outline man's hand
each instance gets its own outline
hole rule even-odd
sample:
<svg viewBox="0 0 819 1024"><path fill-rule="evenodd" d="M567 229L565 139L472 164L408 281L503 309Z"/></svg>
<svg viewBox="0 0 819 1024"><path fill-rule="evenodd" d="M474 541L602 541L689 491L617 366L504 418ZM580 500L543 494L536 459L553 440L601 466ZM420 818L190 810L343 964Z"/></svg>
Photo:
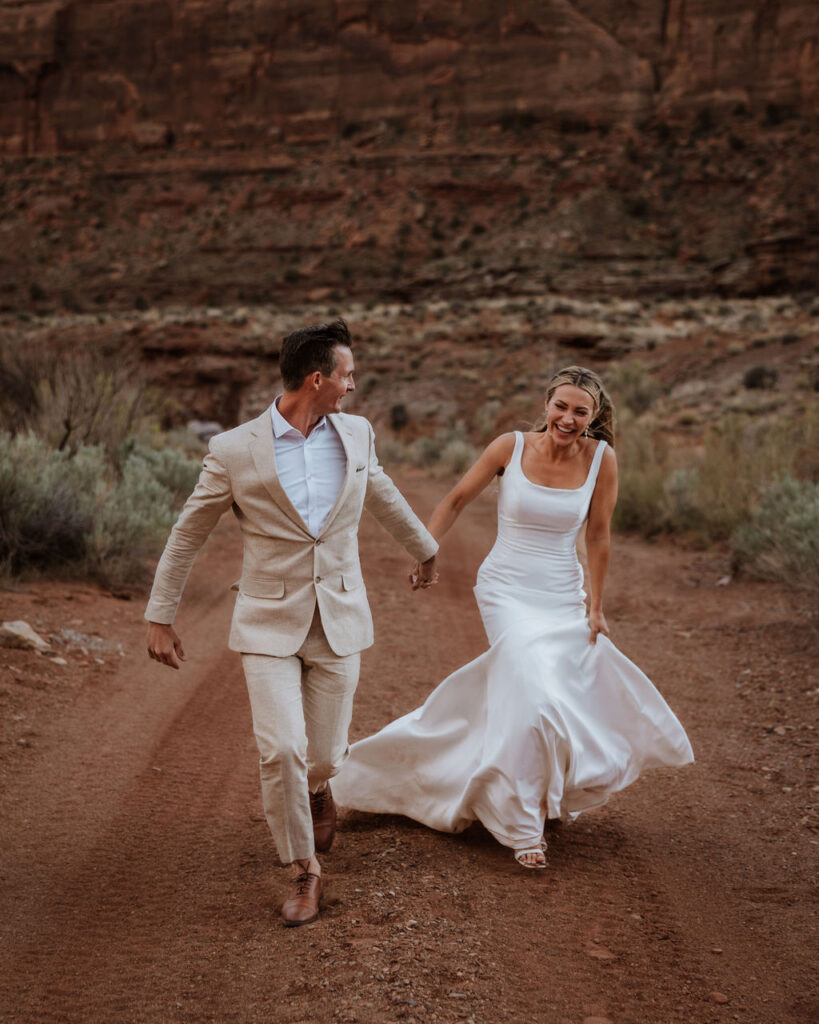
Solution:
<svg viewBox="0 0 819 1024"><path fill-rule="evenodd" d="M186 660L180 639L170 625L150 622L148 627L147 646L148 654L152 659L175 669L180 669L179 661Z"/></svg>
<svg viewBox="0 0 819 1024"><path fill-rule="evenodd" d="M436 559L434 555L431 558L424 562L416 564L409 575L409 581L413 590L422 589L426 589L438 582L439 577L435 567Z"/></svg>

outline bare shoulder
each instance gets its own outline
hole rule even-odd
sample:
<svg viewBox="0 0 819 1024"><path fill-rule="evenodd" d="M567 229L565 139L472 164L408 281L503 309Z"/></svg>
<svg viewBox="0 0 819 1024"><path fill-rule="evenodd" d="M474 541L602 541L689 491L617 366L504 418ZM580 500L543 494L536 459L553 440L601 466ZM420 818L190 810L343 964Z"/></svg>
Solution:
<svg viewBox="0 0 819 1024"><path fill-rule="evenodd" d="M613 448L610 444L606 444L603 450L597 477L597 483L604 488L617 488L618 472L616 455Z"/></svg>
<svg viewBox="0 0 819 1024"><path fill-rule="evenodd" d="M601 458L601 472L604 470L608 472L616 472L617 468L617 459L614 449L610 444L606 443Z"/></svg>
<svg viewBox="0 0 819 1024"><path fill-rule="evenodd" d="M515 432L509 432L498 436L485 449L484 456L501 465L506 466L511 458L515 444Z"/></svg>

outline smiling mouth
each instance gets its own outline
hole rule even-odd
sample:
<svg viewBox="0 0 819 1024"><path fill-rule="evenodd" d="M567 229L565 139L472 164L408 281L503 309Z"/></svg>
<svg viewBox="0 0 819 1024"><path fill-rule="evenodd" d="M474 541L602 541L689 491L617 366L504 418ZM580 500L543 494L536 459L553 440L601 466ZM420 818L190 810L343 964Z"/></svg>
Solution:
<svg viewBox="0 0 819 1024"><path fill-rule="evenodd" d="M565 428L559 425L556 425L556 430L560 433L566 435L573 434L576 430L573 428Z"/></svg>

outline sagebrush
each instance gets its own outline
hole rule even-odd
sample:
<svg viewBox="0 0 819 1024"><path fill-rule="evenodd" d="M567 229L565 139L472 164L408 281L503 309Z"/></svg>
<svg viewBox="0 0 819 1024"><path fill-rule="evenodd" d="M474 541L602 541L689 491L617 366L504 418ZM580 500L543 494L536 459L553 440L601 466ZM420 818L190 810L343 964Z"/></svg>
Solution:
<svg viewBox="0 0 819 1024"><path fill-rule="evenodd" d="M154 452L134 444L123 457L120 469L112 464L102 446L78 445L72 452L55 450L49 443L30 432L15 436L0 431L0 572L8 576L29 572L70 573L112 584L142 581L145 559L155 552L175 519L175 496L180 490L189 491L198 473L198 464L175 453Z"/></svg>

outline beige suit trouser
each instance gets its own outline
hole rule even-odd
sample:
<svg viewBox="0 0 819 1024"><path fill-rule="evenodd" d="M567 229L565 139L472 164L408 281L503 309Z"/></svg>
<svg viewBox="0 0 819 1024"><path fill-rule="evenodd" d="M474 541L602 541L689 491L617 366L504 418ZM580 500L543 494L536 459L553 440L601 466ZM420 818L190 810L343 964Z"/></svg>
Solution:
<svg viewBox="0 0 819 1024"><path fill-rule="evenodd" d="M242 660L251 706L254 732L260 756L260 773L264 811L282 864L308 859L315 852L309 796L338 771L348 754L348 732L360 667L360 653L340 657L334 653L327 642L317 609L308 634L299 650L289 658L242 653Z"/></svg>

